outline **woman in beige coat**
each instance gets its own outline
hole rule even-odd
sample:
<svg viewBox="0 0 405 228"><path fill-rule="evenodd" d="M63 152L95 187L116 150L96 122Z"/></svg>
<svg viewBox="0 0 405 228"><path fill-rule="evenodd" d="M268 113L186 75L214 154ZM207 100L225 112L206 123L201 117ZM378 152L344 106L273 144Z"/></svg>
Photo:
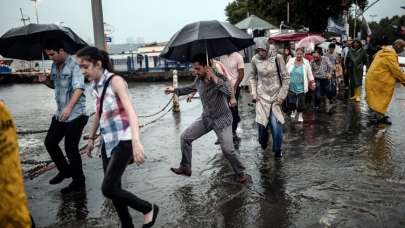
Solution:
<svg viewBox="0 0 405 228"><path fill-rule="evenodd" d="M256 103L256 121L258 125L259 141L263 149L267 148L269 136L268 132L270 127L273 141L272 149L275 154L275 157L282 157L282 153L281 149L283 138L283 129L282 125L285 121L281 109L281 105L287 95L289 86L289 78L283 57L275 52L275 50L269 50L269 46L266 40L261 40L256 43L256 54L252 59L252 71L250 77L251 94L253 99Z"/></svg>

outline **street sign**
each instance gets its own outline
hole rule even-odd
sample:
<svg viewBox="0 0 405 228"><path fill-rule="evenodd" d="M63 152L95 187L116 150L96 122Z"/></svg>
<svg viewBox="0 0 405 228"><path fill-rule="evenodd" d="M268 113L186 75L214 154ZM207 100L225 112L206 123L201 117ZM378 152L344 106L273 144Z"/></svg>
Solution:
<svg viewBox="0 0 405 228"><path fill-rule="evenodd" d="M105 37L105 42L112 42L112 37L106 36Z"/></svg>

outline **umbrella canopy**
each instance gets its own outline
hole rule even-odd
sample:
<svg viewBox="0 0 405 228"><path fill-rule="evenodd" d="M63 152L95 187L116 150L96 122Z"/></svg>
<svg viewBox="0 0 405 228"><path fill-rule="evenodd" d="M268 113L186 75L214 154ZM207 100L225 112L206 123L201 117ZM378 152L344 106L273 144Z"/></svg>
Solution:
<svg viewBox="0 0 405 228"><path fill-rule="evenodd" d="M57 39L63 42L65 51L72 54L84 47L88 44L84 41L69 28L60 26L53 24L30 24L28 25L11 29L0 37L0 54L5 57L26 60L42 60L43 46L45 41L49 39ZM47 58L46 54L44 57Z"/></svg>
<svg viewBox="0 0 405 228"><path fill-rule="evenodd" d="M295 32L291 33L287 33L271 35L269 39L277 42L295 41L299 41L302 40L302 39L312 35L317 35L315 34L311 34L307 32Z"/></svg>
<svg viewBox="0 0 405 228"><path fill-rule="evenodd" d="M172 37L161 53L162 58L184 62L190 62L194 55L201 53L207 53L208 58L212 58L231 53L248 47L254 44L253 38L243 31L227 22L220 22L215 20L213 21L201 21L189 24L185 26Z"/></svg>
<svg viewBox="0 0 405 228"><path fill-rule="evenodd" d="M272 29L276 29L277 27L262 19L254 15L252 15L248 17L234 25L237 27L241 29L248 29L259 30Z"/></svg>
<svg viewBox="0 0 405 228"><path fill-rule="evenodd" d="M306 37L299 41L297 45L295 46L298 48L305 48L310 50L314 50L315 45L319 44L325 41L325 38L315 35L310 36Z"/></svg>
<svg viewBox="0 0 405 228"><path fill-rule="evenodd" d="M329 44L332 42L324 42L318 45L318 46L322 48L322 49L326 49L326 51L329 47ZM342 52L342 48L338 45L335 46L335 51L336 53L341 54Z"/></svg>

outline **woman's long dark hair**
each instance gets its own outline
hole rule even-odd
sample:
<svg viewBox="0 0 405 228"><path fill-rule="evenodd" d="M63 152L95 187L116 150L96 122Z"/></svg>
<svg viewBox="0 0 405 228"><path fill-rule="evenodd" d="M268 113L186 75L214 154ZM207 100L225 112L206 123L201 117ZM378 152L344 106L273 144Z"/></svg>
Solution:
<svg viewBox="0 0 405 228"><path fill-rule="evenodd" d="M109 57L109 54L105 51L92 46L88 46L83 48L76 53L76 56L83 59L93 63L94 64L96 64L98 60L99 61L101 62L103 68L109 71L109 72L113 72L113 68Z"/></svg>

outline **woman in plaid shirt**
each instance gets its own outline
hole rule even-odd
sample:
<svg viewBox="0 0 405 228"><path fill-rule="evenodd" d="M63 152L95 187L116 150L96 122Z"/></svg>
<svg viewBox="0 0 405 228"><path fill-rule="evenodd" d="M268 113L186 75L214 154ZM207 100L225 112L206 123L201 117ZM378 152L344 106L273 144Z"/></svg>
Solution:
<svg viewBox="0 0 405 228"><path fill-rule="evenodd" d="M104 196L112 200L121 221L123 227L134 227L128 209L130 207L144 214L144 223L143 227L152 227L155 222L159 208L155 205L141 199L129 192L121 188L121 178L127 165L132 159L138 164L144 163L144 156L143 147L140 141L139 134L139 127L138 118L129 95L127 84L123 78L112 73L110 61L107 53L94 47L86 47L77 53L78 60L82 73L88 80L92 82L93 93L97 99L96 112L92 130L90 134L91 138L87 147L87 153L91 158L91 152L94 147L94 139L99 126L103 142L102 145L102 153L103 167L105 174L102 185L102 191Z"/></svg>

